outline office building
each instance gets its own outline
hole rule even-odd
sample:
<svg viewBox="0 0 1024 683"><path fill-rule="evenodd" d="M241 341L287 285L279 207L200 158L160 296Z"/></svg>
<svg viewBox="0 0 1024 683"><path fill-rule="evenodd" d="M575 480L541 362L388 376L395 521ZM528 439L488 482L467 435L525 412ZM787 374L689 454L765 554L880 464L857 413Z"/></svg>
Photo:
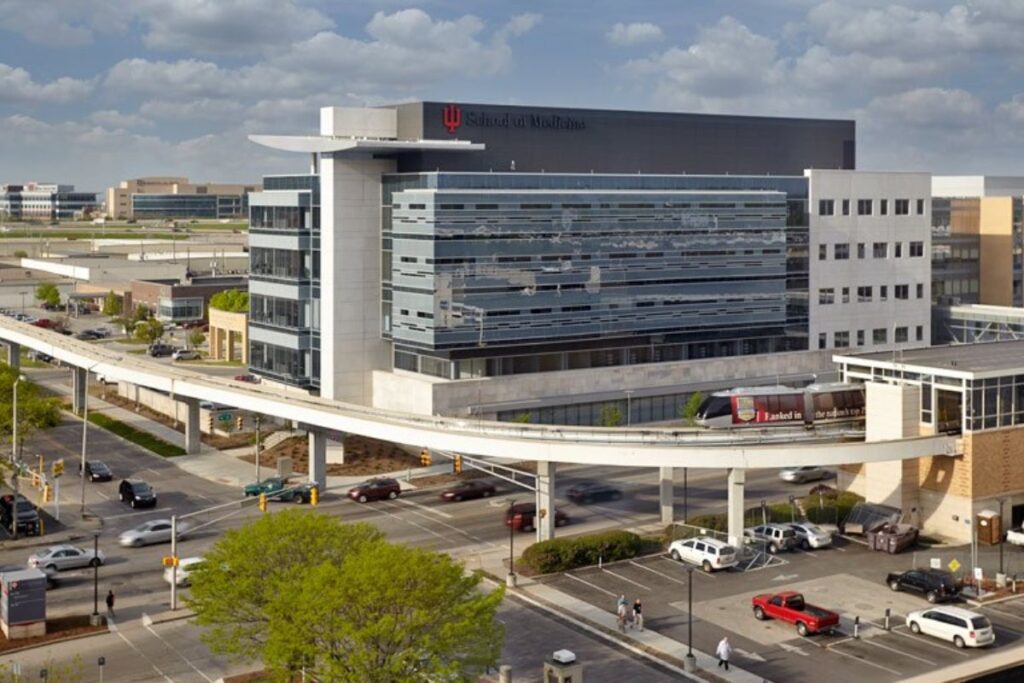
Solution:
<svg viewBox="0 0 1024 683"><path fill-rule="evenodd" d="M87 212L92 210L96 204L96 193L76 192L73 185L31 182L23 184L12 184L0 185L0 219L32 220L51 221L80 218Z"/></svg>
<svg viewBox="0 0 1024 683"><path fill-rule="evenodd" d="M174 278L158 279L140 279L131 282L131 300L134 305L143 304L150 308L156 318L166 323L178 323L199 321L205 319L210 298L217 293L227 290L247 290L247 278L240 276L197 276L179 280Z"/></svg>
<svg viewBox="0 0 1024 683"><path fill-rule="evenodd" d="M928 344L929 226L927 174L855 174L853 122L422 103L374 109L324 108L319 137L251 136L259 144L313 155L310 175L266 178L264 190L250 197L253 314L249 324L252 369L340 400L426 412L466 412L507 417L516 401L595 402L604 377L625 377L616 397L656 364L665 378L676 374L669 368L721 358L751 357L730 365L753 374L765 368L751 356L779 352L787 369L810 377L828 358L786 353L854 345L860 331L871 348ZM674 417L682 391L678 383L654 395L636 397L644 420ZM842 290L880 286L884 289L842 302ZM845 241L856 265L844 271L840 245ZM870 213L841 211L866 200L874 207ZM876 323L881 314L902 320L897 326ZM833 216L818 211L828 200L837 208ZM867 250L858 264L856 249L862 241ZM543 396L552 383L559 395ZM805 172L814 167L846 170Z"/></svg>
<svg viewBox="0 0 1024 683"><path fill-rule="evenodd" d="M131 220L162 219L227 219L244 217L247 213L247 194L258 190L260 185L209 183L191 183L187 177L145 177L123 181L116 187L109 187L106 192L106 213L109 218Z"/></svg>

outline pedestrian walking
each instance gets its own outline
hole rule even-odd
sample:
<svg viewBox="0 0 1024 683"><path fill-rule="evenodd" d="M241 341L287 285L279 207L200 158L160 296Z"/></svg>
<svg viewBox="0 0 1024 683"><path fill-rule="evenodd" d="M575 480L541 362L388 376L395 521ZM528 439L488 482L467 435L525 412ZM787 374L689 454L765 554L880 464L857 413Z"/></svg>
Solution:
<svg viewBox="0 0 1024 683"><path fill-rule="evenodd" d="M115 597L113 591L109 589L106 599L106 604L108 613L110 617L115 617L114 609L115 601Z"/></svg>
<svg viewBox="0 0 1024 683"><path fill-rule="evenodd" d="M643 620L641 599L637 598L634 602L632 607L633 621L634 627L643 632Z"/></svg>
<svg viewBox="0 0 1024 683"><path fill-rule="evenodd" d="M720 668L724 667L727 672L729 669L729 660L733 651L733 649L727 637L723 637L716 649L716 655L718 658L718 667Z"/></svg>
<svg viewBox="0 0 1024 683"><path fill-rule="evenodd" d="M617 626L620 632L625 632L627 624L627 603L624 601L619 601L617 608Z"/></svg>

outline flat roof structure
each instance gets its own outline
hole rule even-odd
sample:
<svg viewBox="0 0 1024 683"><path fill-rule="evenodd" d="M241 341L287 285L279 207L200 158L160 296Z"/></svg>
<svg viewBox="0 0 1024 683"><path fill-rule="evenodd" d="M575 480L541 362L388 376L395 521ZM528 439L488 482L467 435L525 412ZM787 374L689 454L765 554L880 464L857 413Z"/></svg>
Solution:
<svg viewBox="0 0 1024 683"><path fill-rule="evenodd" d="M893 369L898 369L903 373L916 372L968 379L979 379L1024 374L1024 340L939 346L895 352L891 351L859 354L833 355L834 362L842 366L854 366Z"/></svg>

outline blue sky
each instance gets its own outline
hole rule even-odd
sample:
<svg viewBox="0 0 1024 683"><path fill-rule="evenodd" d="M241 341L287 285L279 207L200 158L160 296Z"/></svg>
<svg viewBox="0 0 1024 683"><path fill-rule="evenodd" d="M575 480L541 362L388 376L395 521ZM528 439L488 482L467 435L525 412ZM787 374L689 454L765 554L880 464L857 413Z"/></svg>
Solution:
<svg viewBox="0 0 1024 683"><path fill-rule="evenodd" d="M1024 175L1024 39L1024 0L907 1L901 4L871 0L682 0L626 3L607 0L505 1L428 0L415 4L381 0L0 0L0 183L35 179L74 183L83 189L100 190L118 179L143 175L188 175L197 180L255 181L263 174L301 170L304 160L274 154L245 141L254 132L314 133L320 106L373 104L420 99L769 115L854 118L858 125L858 166L867 169Z"/></svg>

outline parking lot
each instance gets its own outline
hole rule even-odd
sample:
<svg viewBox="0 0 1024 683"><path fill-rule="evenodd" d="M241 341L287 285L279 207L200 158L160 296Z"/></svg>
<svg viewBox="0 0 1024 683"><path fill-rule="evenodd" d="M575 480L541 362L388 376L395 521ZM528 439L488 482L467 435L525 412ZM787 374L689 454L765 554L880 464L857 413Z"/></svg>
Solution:
<svg viewBox="0 0 1024 683"><path fill-rule="evenodd" d="M984 613L993 623L997 642L992 648L959 650L952 644L909 632L905 624L906 613L930 607L920 595L890 591L884 582L887 573L911 569L913 554L891 555L871 551L856 541L838 538L834 548L786 553L770 565L748 571L731 570L709 574L693 570L693 646L709 653L726 634L735 648L734 663L772 681L820 681L826 676L830 682L894 681L986 656L996 650L1024 643L1024 596L980 608L959 604ZM551 576L543 581L577 598L613 612L619 595L644 602L645 627L685 644L688 636L688 568L664 554ZM840 627L836 634L801 637L790 623L755 620L751 610L751 596L785 590L802 591L809 603L840 613ZM891 611L890 630L883 628L886 607ZM854 637L854 621L859 617L859 637Z"/></svg>

